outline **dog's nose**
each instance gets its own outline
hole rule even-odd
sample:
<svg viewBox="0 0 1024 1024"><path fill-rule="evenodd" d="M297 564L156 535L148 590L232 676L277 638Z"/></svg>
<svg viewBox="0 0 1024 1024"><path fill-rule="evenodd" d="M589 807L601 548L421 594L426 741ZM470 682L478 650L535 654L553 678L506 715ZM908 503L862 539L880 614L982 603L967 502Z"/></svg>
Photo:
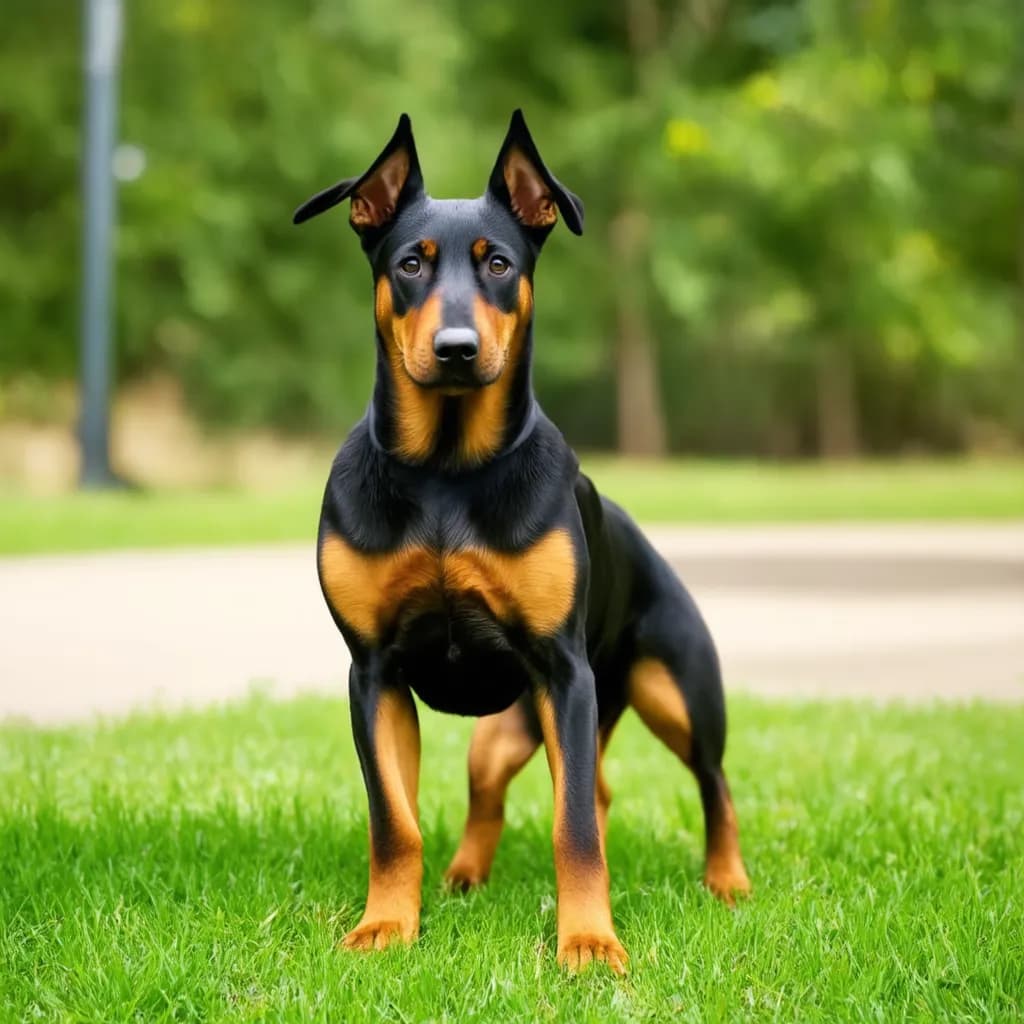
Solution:
<svg viewBox="0 0 1024 1024"><path fill-rule="evenodd" d="M479 336L476 330L471 328L459 327L457 328L443 328L434 335L434 350L437 360L442 363L457 362L469 362L475 359L479 350Z"/></svg>

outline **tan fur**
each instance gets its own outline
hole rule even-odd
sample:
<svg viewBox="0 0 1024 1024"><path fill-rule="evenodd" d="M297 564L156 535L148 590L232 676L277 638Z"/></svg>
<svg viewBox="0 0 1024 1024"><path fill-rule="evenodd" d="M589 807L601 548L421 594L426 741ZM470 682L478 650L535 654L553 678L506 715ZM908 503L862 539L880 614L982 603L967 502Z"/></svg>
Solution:
<svg viewBox="0 0 1024 1024"><path fill-rule="evenodd" d="M488 878L503 826L505 796L510 782L534 753L539 743L527 727L522 710L517 703L504 711L479 719L474 730L469 752L470 804L464 834L445 876L446 883L452 888L467 889L483 883Z"/></svg>
<svg viewBox="0 0 1024 1024"><path fill-rule="evenodd" d="M424 387L438 376L432 340L441 323L441 296L436 292L424 304L400 317L395 315L390 282L382 276L376 285L375 314L387 351L395 399L396 453L412 461L422 461L432 453L439 432L444 394ZM461 395L461 432L458 444L459 460L466 465L478 464L499 450L504 434L514 367L521 353L523 336L532 313L532 292L528 279L520 279L517 310L505 314L477 296L474 305L474 322L481 340L477 366L480 377L493 383Z"/></svg>
<svg viewBox="0 0 1024 1024"><path fill-rule="evenodd" d="M507 554L476 547L443 552L416 545L381 554L362 554L334 534L326 536L319 553L321 575L328 600L334 611L366 641L375 641L403 608L416 601L427 607L440 603L444 596L470 592L480 598L500 622L520 622L537 635L552 635L563 625L572 607L576 576L575 552L568 531L559 528L549 532L521 554Z"/></svg>
<svg viewBox="0 0 1024 1024"><path fill-rule="evenodd" d="M532 312L532 289L524 276L520 279L517 309L510 313L504 313L477 296L474 301L474 323L480 337L479 370L482 379L494 379L493 383L463 397L463 426L459 453L467 464L475 464L494 454L501 445L505 429L509 398L514 376L513 369L520 357L523 337Z"/></svg>
<svg viewBox="0 0 1024 1024"><path fill-rule="evenodd" d="M542 694L537 697L537 708L554 789L554 816L553 839L558 902L557 906L558 962L571 970L580 970L595 960L605 962L617 973L625 973L628 956L615 934L609 899L609 878L602 845L596 862L581 860L569 836L566 809L565 776L561 745L558 739L554 709L549 698Z"/></svg>
<svg viewBox="0 0 1024 1024"><path fill-rule="evenodd" d="M731 798L727 793L724 798L724 808L716 827L708 838L705 874L705 884L710 891L729 905L734 905L736 895L748 895L752 888L740 853L737 821Z"/></svg>
<svg viewBox="0 0 1024 1024"><path fill-rule="evenodd" d="M681 691L663 662L650 658L637 661L629 674L627 695L630 703L653 733L660 739L685 763L689 763L691 758L692 732L690 720Z"/></svg>
<svg viewBox="0 0 1024 1024"><path fill-rule="evenodd" d="M415 382L426 384L432 382L438 373L434 349L434 336L441 326L442 299L440 293L435 291L421 306L410 308L402 317L394 314L389 282L382 278L380 284L386 291L386 295L380 296L382 288L378 287L378 322L387 325L395 346L409 377Z"/></svg>
<svg viewBox="0 0 1024 1024"><path fill-rule="evenodd" d="M424 390L415 380L429 381L436 372L433 350L433 335L440 325L441 304L439 295L432 296L421 308L412 310L403 317L395 317L390 282L382 276L376 286L375 315L386 347L395 399L396 450L403 457L416 462L426 458L434 448L440 424L442 397L437 391Z"/></svg>
<svg viewBox="0 0 1024 1024"><path fill-rule="evenodd" d="M397 599L432 587L437 579L436 556L424 547L404 548L392 553L369 555L358 552L336 535L327 535L319 551L320 571L328 601L335 612L365 640L372 641L378 637L387 611L394 612Z"/></svg>
<svg viewBox="0 0 1024 1024"><path fill-rule="evenodd" d="M375 758L380 774L392 837L388 859L382 863L377 857L371 835L370 880L365 910L359 923L343 940L344 946L351 949L382 949L395 942L410 943L418 936L422 878L422 841L419 830L417 798L420 752L420 739L414 704L407 691L390 691L381 696L374 725Z"/></svg>

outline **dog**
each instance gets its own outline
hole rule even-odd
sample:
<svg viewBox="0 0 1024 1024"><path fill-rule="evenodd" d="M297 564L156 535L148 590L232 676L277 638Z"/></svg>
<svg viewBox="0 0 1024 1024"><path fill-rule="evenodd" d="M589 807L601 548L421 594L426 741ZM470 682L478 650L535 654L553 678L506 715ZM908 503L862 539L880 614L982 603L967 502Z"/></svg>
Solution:
<svg viewBox="0 0 1024 1024"><path fill-rule="evenodd" d="M553 780L558 963L575 971L596 960L625 973L628 957L613 928L604 848L611 793L601 767L614 727L628 706L693 773L698 785L706 827L706 887L728 903L751 888L739 850L737 821L722 765L726 724L718 658L709 632L689 592L622 509L597 493L566 441L538 406L531 384L535 266L545 240L560 216L575 235L583 233L584 205L545 167L522 114L516 110L482 198L437 201L426 194L408 115L367 171L316 194L294 212L297 225L350 198L350 219L373 271L377 369L371 403L334 458L324 496L317 540L318 575L327 606L351 653L350 702L353 731L369 803L369 885L364 914L342 942L347 949L380 949L418 937L423 869L417 804L420 746L415 696L434 710L478 717L469 749L469 809L463 837L445 876L449 887L463 891L487 880L502 829L505 794L511 780L543 743Z"/></svg>

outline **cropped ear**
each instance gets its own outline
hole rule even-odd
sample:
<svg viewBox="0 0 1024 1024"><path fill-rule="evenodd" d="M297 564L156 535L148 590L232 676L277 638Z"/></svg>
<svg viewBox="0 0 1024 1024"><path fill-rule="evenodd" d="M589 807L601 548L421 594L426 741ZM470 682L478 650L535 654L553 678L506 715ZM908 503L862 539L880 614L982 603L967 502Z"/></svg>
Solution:
<svg viewBox="0 0 1024 1024"><path fill-rule="evenodd" d="M423 182L408 114L402 114L392 138L367 171L359 176L343 180L313 196L299 207L293 215L293 224L299 224L331 208L351 196L350 224L360 234L384 227L391 222L400 207L412 197L423 192Z"/></svg>
<svg viewBox="0 0 1024 1024"><path fill-rule="evenodd" d="M521 110L517 108L512 116L509 128L490 178L488 191L512 212L518 221L542 242L557 220L557 211L561 213L569 229L576 235L582 234L584 215L583 203L577 196L561 184L547 169L532 139Z"/></svg>

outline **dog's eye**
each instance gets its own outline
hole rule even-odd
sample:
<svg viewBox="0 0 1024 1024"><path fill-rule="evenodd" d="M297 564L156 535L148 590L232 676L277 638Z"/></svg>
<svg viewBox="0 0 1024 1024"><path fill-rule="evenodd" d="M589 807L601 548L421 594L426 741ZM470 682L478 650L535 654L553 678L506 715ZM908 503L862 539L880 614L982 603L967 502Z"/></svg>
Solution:
<svg viewBox="0 0 1024 1024"><path fill-rule="evenodd" d="M410 277L419 275L421 267L421 262L418 256L407 256L399 263L399 268L403 274Z"/></svg>
<svg viewBox="0 0 1024 1024"><path fill-rule="evenodd" d="M496 255L492 255L488 263L488 268L491 274L500 277L507 273L510 268L510 262L502 256Z"/></svg>

